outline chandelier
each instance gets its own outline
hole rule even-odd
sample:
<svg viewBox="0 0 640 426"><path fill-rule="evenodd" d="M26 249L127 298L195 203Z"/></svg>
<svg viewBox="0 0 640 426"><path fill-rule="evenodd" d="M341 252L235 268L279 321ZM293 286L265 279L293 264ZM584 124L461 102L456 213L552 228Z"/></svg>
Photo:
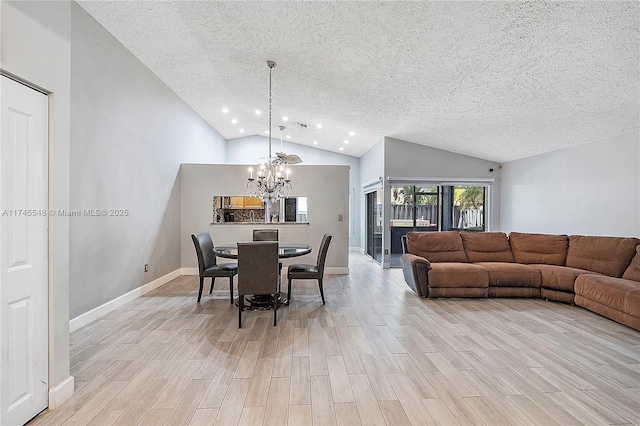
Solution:
<svg viewBox="0 0 640 426"><path fill-rule="evenodd" d="M268 142L268 156L265 162L257 165L255 179L253 168L249 168L250 176L247 183L247 187L250 191L250 195L261 199L262 201L271 205L285 197L292 187L290 177L290 170L284 165L300 163L301 161L297 155L289 155L282 153L277 153L276 157L272 157L272 71L276 66L274 61L268 60L267 64L269 68L269 119ZM285 128L281 127L281 131Z"/></svg>

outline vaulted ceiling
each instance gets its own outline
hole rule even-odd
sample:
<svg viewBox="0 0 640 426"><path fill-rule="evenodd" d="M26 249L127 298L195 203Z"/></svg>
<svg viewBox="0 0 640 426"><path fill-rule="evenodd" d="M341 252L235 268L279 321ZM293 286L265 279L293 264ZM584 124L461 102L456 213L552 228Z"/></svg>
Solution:
<svg viewBox="0 0 640 426"><path fill-rule="evenodd" d="M280 139L279 125L286 125L283 136L292 142L359 157L385 136L499 162L508 161L638 131L640 118L640 2L550 2L330 1L213 1L191 2L137 1L79 1L80 5L228 140L253 134L264 135L268 127L268 59L279 64L273 71L273 137Z"/></svg>

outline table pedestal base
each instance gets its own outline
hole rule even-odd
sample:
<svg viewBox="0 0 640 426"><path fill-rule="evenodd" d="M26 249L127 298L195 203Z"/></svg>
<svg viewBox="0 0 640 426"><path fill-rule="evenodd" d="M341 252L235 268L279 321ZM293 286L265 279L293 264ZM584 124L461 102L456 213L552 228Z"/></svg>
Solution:
<svg viewBox="0 0 640 426"><path fill-rule="evenodd" d="M249 310L269 310L273 309L273 296L269 294L270 295L254 295L245 297L244 309ZM278 307L284 306L288 305L287 295L280 292L276 294L278 298ZM236 304L240 302L236 302Z"/></svg>

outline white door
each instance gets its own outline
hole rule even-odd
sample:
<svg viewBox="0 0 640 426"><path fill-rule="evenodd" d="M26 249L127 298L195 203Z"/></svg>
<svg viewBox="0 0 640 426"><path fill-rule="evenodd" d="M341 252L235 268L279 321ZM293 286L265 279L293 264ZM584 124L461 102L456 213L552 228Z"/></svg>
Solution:
<svg viewBox="0 0 640 426"><path fill-rule="evenodd" d="M0 82L1 101L0 172L0 403L0 425L24 424L48 406L48 357L47 322L48 284L47 194L48 100L47 96L3 76Z"/></svg>

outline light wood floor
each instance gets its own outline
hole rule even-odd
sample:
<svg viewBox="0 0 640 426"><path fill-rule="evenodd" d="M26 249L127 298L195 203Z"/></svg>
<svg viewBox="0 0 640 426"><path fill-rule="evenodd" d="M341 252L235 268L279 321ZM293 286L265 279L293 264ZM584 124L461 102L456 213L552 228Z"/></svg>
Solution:
<svg viewBox="0 0 640 426"><path fill-rule="evenodd" d="M443 424L545 424L640 424L640 333L578 307L539 300L517 299L419 299L404 283L401 270L383 270L363 255L351 254L349 276L329 276L325 281L326 306L322 306L315 281L296 281L292 305L280 309L278 327L272 327L272 312L246 312L242 330L237 328L237 310L229 304L226 279L197 305L197 277L181 277L70 335L72 372L77 392L57 410L43 413L31 423L35 425L134 424L202 425L219 424L348 424Z"/></svg>

